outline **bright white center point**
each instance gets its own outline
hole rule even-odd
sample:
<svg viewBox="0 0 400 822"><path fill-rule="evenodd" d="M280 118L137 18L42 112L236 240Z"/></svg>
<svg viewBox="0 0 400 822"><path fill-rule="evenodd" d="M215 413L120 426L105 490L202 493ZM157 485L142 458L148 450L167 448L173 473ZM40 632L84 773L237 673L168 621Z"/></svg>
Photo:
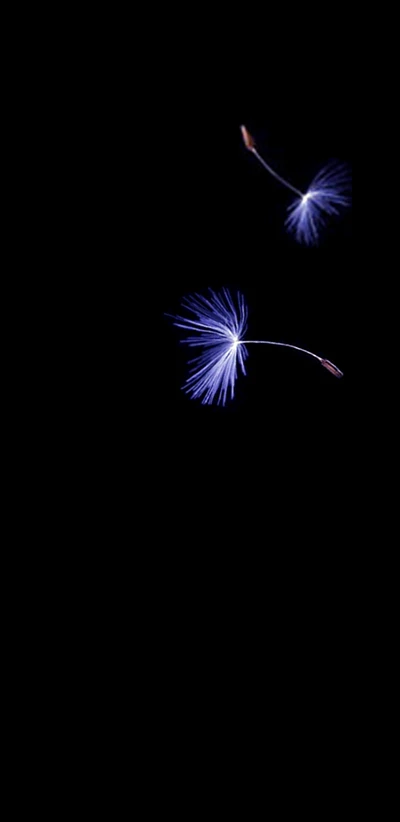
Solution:
<svg viewBox="0 0 400 822"><path fill-rule="evenodd" d="M303 197L302 200L302 204L305 205L309 199L310 199L312 195L311 192L307 192Z"/></svg>

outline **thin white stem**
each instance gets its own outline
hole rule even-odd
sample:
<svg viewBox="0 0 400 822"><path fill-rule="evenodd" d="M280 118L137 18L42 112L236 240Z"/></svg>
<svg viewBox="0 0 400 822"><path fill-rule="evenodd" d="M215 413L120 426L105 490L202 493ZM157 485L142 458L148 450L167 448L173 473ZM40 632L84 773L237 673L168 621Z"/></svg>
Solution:
<svg viewBox="0 0 400 822"><path fill-rule="evenodd" d="M293 345L280 342L269 341L251 340L241 340L237 342L240 344L264 344L281 346L286 347L300 351L317 359L322 363L322 358L314 353L305 349Z"/></svg>
<svg viewBox="0 0 400 822"><path fill-rule="evenodd" d="M330 373L339 378L343 377L343 372L334 364L328 360L319 356L312 352L303 348L290 344L280 342L272 341L250 340L240 340L237 344L266 344L287 347L299 351L315 358L320 362L323 367L327 369Z"/></svg>
<svg viewBox="0 0 400 822"><path fill-rule="evenodd" d="M296 194L302 198L306 195L295 187L289 182L282 177L272 168L268 165L264 159L260 156L258 152L255 148L250 148L252 152L267 171L280 182L285 186L291 190Z"/></svg>

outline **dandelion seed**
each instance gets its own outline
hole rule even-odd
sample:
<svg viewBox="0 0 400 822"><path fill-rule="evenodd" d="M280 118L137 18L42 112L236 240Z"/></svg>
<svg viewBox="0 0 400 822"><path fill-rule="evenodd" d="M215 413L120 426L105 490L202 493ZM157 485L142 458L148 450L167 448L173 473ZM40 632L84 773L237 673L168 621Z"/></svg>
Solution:
<svg viewBox="0 0 400 822"><path fill-rule="evenodd" d="M190 361L191 373L184 386L184 390L194 399L200 399L203 404L226 404L228 391L232 400L239 368L246 375L244 363L248 355L247 344L261 344L281 346L297 350L316 359L331 373L340 378L344 374L331 362L306 349L286 343L262 340L248 340L242 339L247 329L247 320L248 312L243 295L238 292L235 300L225 287L219 294L209 289L209 297L196 294L183 300L182 306L196 318L185 316L171 316L175 326L193 333L181 341L192 347L200 347L204 350L196 357Z"/></svg>
<svg viewBox="0 0 400 822"><path fill-rule="evenodd" d="M302 192L281 176L265 161L257 151L254 139L247 130L245 126L241 126L242 137L246 148L251 151L265 169L284 186L296 194L296 199L288 208L288 216L285 224L289 233L293 234L298 242L308 245L317 245L321 231L330 217L337 216L342 208L348 208L351 204L351 177L350 168L345 164L332 161L317 174L306 192Z"/></svg>

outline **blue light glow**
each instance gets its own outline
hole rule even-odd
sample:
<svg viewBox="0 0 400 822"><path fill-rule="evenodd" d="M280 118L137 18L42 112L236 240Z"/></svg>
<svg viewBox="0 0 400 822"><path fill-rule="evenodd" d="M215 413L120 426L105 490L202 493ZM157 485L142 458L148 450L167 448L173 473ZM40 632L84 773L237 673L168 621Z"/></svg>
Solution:
<svg viewBox="0 0 400 822"><path fill-rule="evenodd" d="M331 163L327 166L316 176L305 194L297 198L288 210L289 215L286 221L286 227L289 233L293 234L296 240L307 245L317 245L321 230L329 217L337 216L342 208L349 207L351 203L351 176L349 167L344 164Z"/></svg>
<svg viewBox="0 0 400 822"><path fill-rule="evenodd" d="M191 375L186 381L184 388L193 398L199 398L204 405L214 403L225 405L229 388L231 398L234 398L234 388L239 366L244 374L246 373L244 363L248 353L244 345L238 345L247 327L247 308L242 295L238 292L236 304L228 290L224 288L219 295L210 289L208 298L201 295L193 295L182 301L182 306L194 315L196 319L178 316L174 317L174 324L180 328L193 332L196 335L187 337L181 341L192 347L200 346L205 350L190 362Z"/></svg>

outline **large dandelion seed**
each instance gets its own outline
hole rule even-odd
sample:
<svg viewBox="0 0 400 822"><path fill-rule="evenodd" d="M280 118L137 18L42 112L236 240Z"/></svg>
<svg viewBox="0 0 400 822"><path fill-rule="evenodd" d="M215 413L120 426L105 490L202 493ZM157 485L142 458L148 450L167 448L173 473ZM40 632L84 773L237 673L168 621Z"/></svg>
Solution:
<svg viewBox="0 0 400 822"><path fill-rule="evenodd" d="M239 368L246 375L244 362L248 355L246 346L250 344L262 344L282 346L302 352L317 359L324 367L337 377L343 377L342 372L331 362L305 349L286 343L262 340L243 340L247 327L248 312L243 295L238 292L235 300L225 287L219 294L210 289L208 297L196 294L183 300L182 307L189 312L189 316L172 316L174 325L182 329L192 332L191 336L186 337L181 341L192 347L201 347L201 353L190 361L190 374L183 388L192 398L200 399L203 404L226 404L228 391L232 400Z"/></svg>

